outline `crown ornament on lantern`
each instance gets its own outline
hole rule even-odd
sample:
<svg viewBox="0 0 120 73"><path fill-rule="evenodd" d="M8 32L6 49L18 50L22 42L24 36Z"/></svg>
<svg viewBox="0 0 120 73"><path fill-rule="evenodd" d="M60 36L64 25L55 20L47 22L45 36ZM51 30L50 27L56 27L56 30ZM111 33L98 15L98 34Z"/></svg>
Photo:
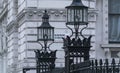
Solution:
<svg viewBox="0 0 120 73"><path fill-rule="evenodd" d="M91 35L87 38L83 38L83 39L82 41L79 37L78 39L72 38L72 39L68 36L65 37L67 38L62 38L63 40L63 44L64 42L63 46L75 46L86 47L90 47L91 45L91 40L92 36Z"/></svg>

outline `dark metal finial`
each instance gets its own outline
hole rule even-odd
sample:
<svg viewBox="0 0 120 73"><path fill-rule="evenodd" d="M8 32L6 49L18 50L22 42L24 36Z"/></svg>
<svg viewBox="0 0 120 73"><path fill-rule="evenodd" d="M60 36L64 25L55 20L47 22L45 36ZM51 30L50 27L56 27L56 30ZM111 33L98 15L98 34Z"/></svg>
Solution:
<svg viewBox="0 0 120 73"><path fill-rule="evenodd" d="M47 10L43 11L46 13L47 13Z"/></svg>
<svg viewBox="0 0 120 73"><path fill-rule="evenodd" d="M48 16L47 10L44 10L44 13L42 19L49 19L49 14Z"/></svg>
<svg viewBox="0 0 120 73"><path fill-rule="evenodd" d="M80 6L80 7L86 7L82 2L81 0L73 0L72 3L70 6ZM70 7L68 6L68 7ZM87 7L87 8L89 8Z"/></svg>
<svg viewBox="0 0 120 73"><path fill-rule="evenodd" d="M73 2L83 2L80 0L73 0Z"/></svg>

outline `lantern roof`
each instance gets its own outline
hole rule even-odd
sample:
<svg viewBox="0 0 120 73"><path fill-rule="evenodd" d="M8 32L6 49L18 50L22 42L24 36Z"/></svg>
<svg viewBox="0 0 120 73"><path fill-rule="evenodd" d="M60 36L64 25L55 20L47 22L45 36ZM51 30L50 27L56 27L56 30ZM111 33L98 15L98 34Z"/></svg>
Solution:
<svg viewBox="0 0 120 73"><path fill-rule="evenodd" d="M85 8L89 8L83 4L81 0L73 0L72 4L71 5L66 7L67 8L69 8L74 7L72 8L76 7Z"/></svg>
<svg viewBox="0 0 120 73"><path fill-rule="evenodd" d="M42 22L41 26L37 28L55 28L53 27L48 23L50 22Z"/></svg>
<svg viewBox="0 0 120 73"><path fill-rule="evenodd" d="M41 26L37 28L55 28L53 27L49 24L49 16L47 12L47 11L46 9L43 15L42 20L43 20Z"/></svg>

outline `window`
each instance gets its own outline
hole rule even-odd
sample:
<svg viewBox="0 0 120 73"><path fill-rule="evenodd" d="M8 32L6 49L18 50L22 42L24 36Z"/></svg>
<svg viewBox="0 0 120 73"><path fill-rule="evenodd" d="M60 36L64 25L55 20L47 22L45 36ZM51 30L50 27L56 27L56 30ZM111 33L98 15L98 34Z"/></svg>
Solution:
<svg viewBox="0 0 120 73"><path fill-rule="evenodd" d="M111 50L111 58L119 58L120 56L120 52L119 48L111 48L110 52Z"/></svg>
<svg viewBox="0 0 120 73"><path fill-rule="evenodd" d="M109 0L109 42L112 43L120 43L120 0Z"/></svg>

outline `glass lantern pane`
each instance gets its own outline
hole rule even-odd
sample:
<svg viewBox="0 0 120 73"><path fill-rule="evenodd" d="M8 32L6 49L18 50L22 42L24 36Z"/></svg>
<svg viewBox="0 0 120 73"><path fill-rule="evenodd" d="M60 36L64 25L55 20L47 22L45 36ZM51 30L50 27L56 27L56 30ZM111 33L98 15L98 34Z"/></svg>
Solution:
<svg viewBox="0 0 120 73"><path fill-rule="evenodd" d="M84 17L85 19L84 14L84 9L82 9L81 8L82 12L81 15L82 13L82 18L81 22L84 22Z"/></svg>
<svg viewBox="0 0 120 73"><path fill-rule="evenodd" d="M51 32L49 28L48 35L48 39L50 39L50 32Z"/></svg>
<svg viewBox="0 0 120 73"><path fill-rule="evenodd" d="M43 29L43 34L42 38L44 38L45 33L45 29Z"/></svg>
<svg viewBox="0 0 120 73"><path fill-rule="evenodd" d="M79 9L75 9L75 22L79 22L81 18L80 10Z"/></svg>
<svg viewBox="0 0 120 73"><path fill-rule="evenodd" d="M70 22L70 9L67 9L67 22Z"/></svg>
<svg viewBox="0 0 120 73"><path fill-rule="evenodd" d="M48 39L48 37L45 33L44 38L44 39Z"/></svg>
<svg viewBox="0 0 120 73"><path fill-rule="evenodd" d="M77 9L74 9L74 22L77 22L78 18L77 11Z"/></svg>
<svg viewBox="0 0 120 73"><path fill-rule="evenodd" d="M54 39L54 29L51 31L53 32L52 35L52 39Z"/></svg>
<svg viewBox="0 0 120 73"><path fill-rule="evenodd" d="M43 29L41 29L41 39L43 39Z"/></svg>
<svg viewBox="0 0 120 73"><path fill-rule="evenodd" d="M51 28L50 30L49 28L48 39L50 39L51 35L50 36L51 32Z"/></svg>
<svg viewBox="0 0 120 73"><path fill-rule="evenodd" d="M84 9L84 22L87 22L88 20L88 16L87 9Z"/></svg>
<svg viewBox="0 0 120 73"><path fill-rule="evenodd" d="M73 16L72 17L73 13L72 8L70 11L70 22L72 22Z"/></svg>
<svg viewBox="0 0 120 73"><path fill-rule="evenodd" d="M73 21L74 23L74 16L75 12L74 14L74 9L71 9L70 17L71 16L70 18L72 23Z"/></svg>
<svg viewBox="0 0 120 73"><path fill-rule="evenodd" d="M41 30L39 28L38 33L38 39L42 38L41 37Z"/></svg>
<svg viewBox="0 0 120 73"><path fill-rule="evenodd" d="M44 34L43 35L45 36L42 36L46 39L48 39L49 35L48 37L49 34L48 33L49 29L45 28L44 29ZM45 38L46 35L47 38Z"/></svg>
<svg viewBox="0 0 120 73"><path fill-rule="evenodd" d="M39 39L42 39L43 34L42 36L43 30L41 29L39 29L39 31L41 35L39 35Z"/></svg>
<svg viewBox="0 0 120 73"><path fill-rule="evenodd" d="M67 15L66 22L70 21L69 20L69 15L68 17L69 13L69 9L67 9L66 13Z"/></svg>
<svg viewBox="0 0 120 73"><path fill-rule="evenodd" d="M47 28L46 33L48 35L49 28L48 30Z"/></svg>
<svg viewBox="0 0 120 73"><path fill-rule="evenodd" d="M80 9L79 12L80 17L79 22L81 22L83 17L82 14L82 9Z"/></svg>
<svg viewBox="0 0 120 73"><path fill-rule="evenodd" d="M54 37L54 29L51 29L51 34L49 35L51 35L50 39L54 39L53 35Z"/></svg>
<svg viewBox="0 0 120 73"><path fill-rule="evenodd" d="M76 10L76 22L79 22L80 18L79 10L77 8Z"/></svg>
<svg viewBox="0 0 120 73"><path fill-rule="evenodd" d="M51 28L50 39L52 39L52 33L53 33Z"/></svg>

